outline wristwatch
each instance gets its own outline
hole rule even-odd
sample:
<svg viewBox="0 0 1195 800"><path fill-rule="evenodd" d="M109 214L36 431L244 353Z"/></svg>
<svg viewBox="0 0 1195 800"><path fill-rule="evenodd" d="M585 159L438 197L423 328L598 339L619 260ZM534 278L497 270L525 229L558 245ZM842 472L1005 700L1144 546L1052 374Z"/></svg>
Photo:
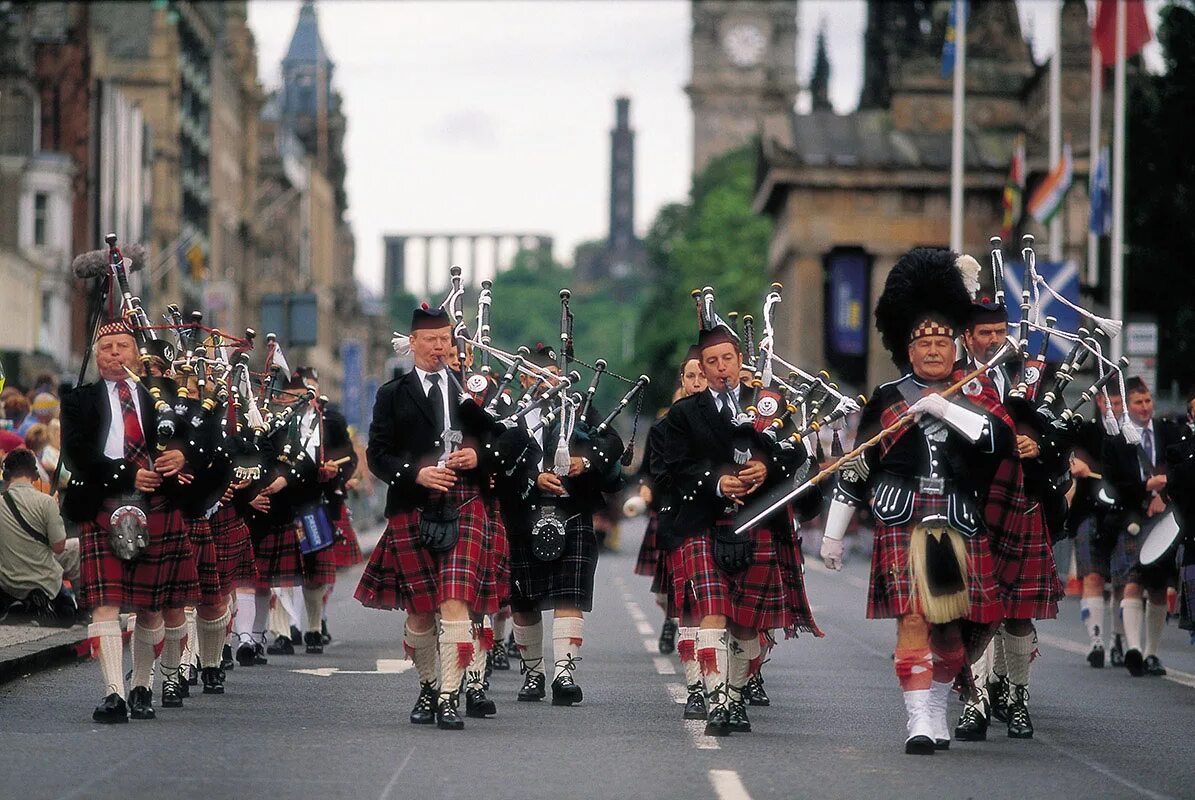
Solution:
<svg viewBox="0 0 1195 800"><path fill-rule="evenodd" d="M589 471L592 466L591 461L586 457L582 455L581 460L582 464L585 471Z"/></svg>

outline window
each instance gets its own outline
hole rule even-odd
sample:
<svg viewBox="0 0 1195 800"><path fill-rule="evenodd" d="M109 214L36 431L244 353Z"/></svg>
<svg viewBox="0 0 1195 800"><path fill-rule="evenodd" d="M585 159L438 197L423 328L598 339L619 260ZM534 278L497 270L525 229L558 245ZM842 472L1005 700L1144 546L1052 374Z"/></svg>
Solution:
<svg viewBox="0 0 1195 800"><path fill-rule="evenodd" d="M45 246L47 242L48 218L48 195L43 192L37 192L34 197L33 242L35 246Z"/></svg>

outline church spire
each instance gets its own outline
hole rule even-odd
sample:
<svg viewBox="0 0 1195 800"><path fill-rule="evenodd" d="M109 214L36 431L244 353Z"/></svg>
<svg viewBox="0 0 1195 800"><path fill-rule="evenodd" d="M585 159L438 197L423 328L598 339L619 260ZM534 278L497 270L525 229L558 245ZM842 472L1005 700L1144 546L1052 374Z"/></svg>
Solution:
<svg viewBox="0 0 1195 800"><path fill-rule="evenodd" d="M827 54L825 24L823 18L816 40L816 54L810 84L813 111L833 109L828 96L831 65Z"/></svg>

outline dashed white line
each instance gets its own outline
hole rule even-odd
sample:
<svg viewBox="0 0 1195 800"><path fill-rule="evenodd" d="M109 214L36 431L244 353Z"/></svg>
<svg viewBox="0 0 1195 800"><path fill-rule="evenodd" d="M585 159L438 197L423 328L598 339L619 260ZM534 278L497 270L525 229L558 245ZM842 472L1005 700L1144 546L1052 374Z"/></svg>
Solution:
<svg viewBox="0 0 1195 800"><path fill-rule="evenodd" d="M711 783L719 800L751 800L750 796L736 771L721 769L710 769L708 775Z"/></svg>
<svg viewBox="0 0 1195 800"><path fill-rule="evenodd" d="M653 639L645 639L643 641L646 651L650 654L654 654L658 653L658 642Z"/></svg>
<svg viewBox="0 0 1195 800"><path fill-rule="evenodd" d="M672 662L668 659L660 656L653 657L654 666L658 674L663 675L672 675L676 674L676 669Z"/></svg>
<svg viewBox="0 0 1195 800"><path fill-rule="evenodd" d="M638 633L645 636L654 634L654 629L648 621L642 620L644 621L637 621L636 625Z"/></svg>
<svg viewBox="0 0 1195 800"><path fill-rule="evenodd" d="M666 687L674 702L674 703L682 705L686 704L688 699L688 691L683 685L676 683L668 683Z"/></svg>
<svg viewBox="0 0 1195 800"><path fill-rule="evenodd" d="M1087 655L1089 648L1079 643L1060 637L1039 632L1037 636L1039 643L1048 645L1057 649L1077 655ZM1195 688L1195 675L1179 670L1167 667L1167 675L1163 676L1167 680L1191 688Z"/></svg>
<svg viewBox="0 0 1195 800"><path fill-rule="evenodd" d="M721 750L720 745L717 739L704 734L705 726L705 721L701 720L684 720L684 726L691 738L692 742L696 749L707 750Z"/></svg>

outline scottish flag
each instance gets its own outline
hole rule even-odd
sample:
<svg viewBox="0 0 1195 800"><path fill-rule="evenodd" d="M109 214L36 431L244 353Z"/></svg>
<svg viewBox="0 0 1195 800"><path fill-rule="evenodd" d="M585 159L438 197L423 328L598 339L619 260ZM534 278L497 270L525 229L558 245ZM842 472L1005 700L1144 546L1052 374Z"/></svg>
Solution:
<svg viewBox="0 0 1195 800"><path fill-rule="evenodd" d="M1047 262L1037 261L1036 266L1038 274L1059 294L1078 306L1080 297L1080 269L1073 261ZM1043 324L1046 316L1054 316L1057 320L1056 327L1073 334L1081 322L1078 312L1058 300L1043 287L1039 287L1040 316ZM1005 264L1004 282L1010 323L1017 324L1020 319L1020 302L1025 272L1024 263L1010 261ZM1065 358L1073 344L1059 337L1052 337L1047 357L1051 359ZM1033 331L1030 336L1030 352L1035 354L1040 346L1041 334Z"/></svg>

